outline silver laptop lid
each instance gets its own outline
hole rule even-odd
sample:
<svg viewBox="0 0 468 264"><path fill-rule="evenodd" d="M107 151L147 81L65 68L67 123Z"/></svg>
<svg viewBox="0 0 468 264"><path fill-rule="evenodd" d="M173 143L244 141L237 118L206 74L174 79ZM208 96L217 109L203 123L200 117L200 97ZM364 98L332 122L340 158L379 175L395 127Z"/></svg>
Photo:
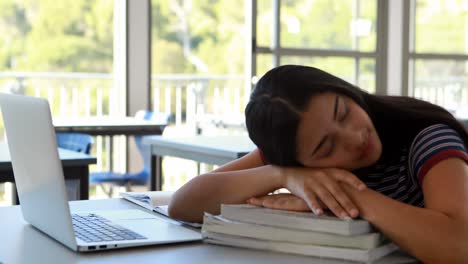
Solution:
<svg viewBox="0 0 468 264"><path fill-rule="evenodd" d="M24 219L40 230L74 250L77 249L67 197L62 166L58 154L55 132L52 121L49 105L46 99L32 97L4 94L0 94L0 102L14 174L17 189Z"/></svg>

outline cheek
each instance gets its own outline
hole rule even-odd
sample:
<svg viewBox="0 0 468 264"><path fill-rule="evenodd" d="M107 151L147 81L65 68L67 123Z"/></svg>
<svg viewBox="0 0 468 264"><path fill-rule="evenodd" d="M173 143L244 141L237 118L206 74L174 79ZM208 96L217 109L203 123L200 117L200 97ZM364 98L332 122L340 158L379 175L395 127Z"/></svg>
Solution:
<svg viewBox="0 0 468 264"><path fill-rule="evenodd" d="M359 128L372 128L373 126L372 122L370 118L364 110L360 109L356 109L355 113L352 117L351 115L351 120L350 120L354 127Z"/></svg>

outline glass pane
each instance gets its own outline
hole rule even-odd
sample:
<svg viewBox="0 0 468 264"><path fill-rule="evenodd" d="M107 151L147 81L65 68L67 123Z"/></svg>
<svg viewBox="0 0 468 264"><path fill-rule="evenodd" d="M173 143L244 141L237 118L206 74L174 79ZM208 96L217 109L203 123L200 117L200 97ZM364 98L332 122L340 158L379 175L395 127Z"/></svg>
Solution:
<svg viewBox="0 0 468 264"><path fill-rule="evenodd" d="M113 114L110 110L118 107L119 92L113 87L114 0L65 0L61 1L43 0L26 1L10 0L0 0L0 92L5 92L47 98L54 117L62 117L70 120L76 117ZM97 157L98 165L91 165L90 171L102 171L108 151L100 138L96 138L91 155ZM126 153L125 149L118 148L114 146L115 156ZM0 141L3 140L4 132L3 123L0 116ZM3 198L7 198L2 191L0 186L0 205ZM95 192L91 189L90 196L94 196Z"/></svg>
<svg viewBox="0 0 468 264"><path fill-rule="evenodd" d="M353 58L331 57L291 57L282 57L281 63L282 65L287 64L295 64L315 67L328 72L349 82L356 85L365 90L372 93L375 92L375 59L361 59L359 62L359 66L360 74L356 80L356 60Z"/></svg>
<svg viewBox="0 0 468 264"><path fill-rule="evenodd" d="M257 75L255 75L259 78L262 76L273 67L273 56L270 54L260 54L258 55L257 56Z"/></svg>
<svg viewBox="0 0 468 264"><path fill-rule="evenodd" d="M152 73L186 73L209 74L244 74L245 47L246 42L244 33L246 29L245 24L244 1L217 0L179 1L152 0Z"/></svg>
<svg viewBox="0 0 468 264"><path fill-rule="evenodd" d="M46 0L26 1L2 0L0 4L0 27L2 34L0 34L0 71L29 71L52 72L87 72L108 73L112 72L113 52L113 0L82 0L50 1Z"/></svg>
<svg viewBox="0 0 468 264"><path fill-rule="evenodd" d="M331 49L366 51L374 51L376 47L376 22L377 0L289 0L281 2L281 47L308 48Z"/></svg>
<svg viewBox="0 0 468 264"><path fill-rule="evenodd" d="M257 46L269 47L272 46L272 39L273 21L272 0L258 0L257 3Z"/></svg>
<svg viewBox="0 0 468 264"><path fill-rule="evenodd" d="M165 128L164 134L181 135L185 136L197 133L211 135L237 133L244 129L243 123L245 118L243 113L248 97L246 85L244 81L246 41L245 8L245 1L219 0L179 0L175 1L161 0L152 0L152 37L152 100L153 110L164 112L171 115L171 125ZM178 188L192 177L197 175L196 166L193 162L184 163L168 157L163 165L163 169L171 174L166 174L163 189L168 190L174 190Z"/></svg>
<svg viewBox="0 0 468 264"><path fill-rule="evenodd" d="M238 115L239 109L246 103L244 99L244 89L245 85L243 81L245 66L246 27L245 22L244 1L220 0L176 1L152 0L152 72L153 102L154 110L165 112L174 116L175 127L186 123L192 125L200 119L202 115L208 118L208 114L218 115L220 107L224 102L237 103L239 108L232 106L229 114Z"/></svg>
<svg viewBox="0 0 468 264"><path fill-rule="evenodd" d="M358 86L363 89L369 92L370 93L375 93L376 80L375 65L375 59L360 59L359 62L359 67Z"/></svg>
<svg viewBox="0 0 468 264"><path fill-rule="evenodd" d="M414 87L412 87L412 94L416 97L439 105L444 107L450 111L468 117L468 66L467 62L460 61L440 60L416 60L414 63Z"/></svg>
<svg viewBox="0 0 468 264"><path fill-rule="evenodd" d="M356 82L354 77L355 75L355 67L353 58L329 57L304 57L292 56L288 56L281 59L281 65L289 64L293 64L310 66L315 67L328 72L341 78L351 83L355 84Z"/></svg>
<svg viewBox="0 0 468 264"><path fill-rule="evenodd" d="M468 33L468 5L465 1L443 0L417 0L416 5L415 32L415 52L446 53L467 53L468 49L468 43L467 39Z"/></svg>
<svg viewBox="0 0 468 264"><path fill-rule="evenodd" d="M0 68L0 91L30 95L49 98L53 116L83 116L109 114L109 109L112 104L111 100L113 63L113 34L114 0L79 0L53 1L43 0L27 1L2 0L0 4ZM117 90L112 98L117 98Z"/></svg>
<svg viewBox="0 0 468 264"><path fill-rule="evenodd" d="M109 114L109 109L112 103L110 98L118 98L115 91L114 96L109 95L113 92L112 76L113 68L113 28L114 4L113 0L84 0L50 1L46 0L24 1L2 0L0 4L0 39L0 73L0 90L8 92L49 98L53 116L83 116Z"/></svg>

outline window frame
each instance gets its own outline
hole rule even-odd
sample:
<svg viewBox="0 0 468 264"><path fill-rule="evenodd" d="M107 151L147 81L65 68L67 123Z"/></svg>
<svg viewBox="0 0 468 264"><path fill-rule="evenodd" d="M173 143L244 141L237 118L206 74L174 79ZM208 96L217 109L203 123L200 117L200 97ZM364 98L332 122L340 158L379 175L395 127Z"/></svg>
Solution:
<svg viewBox="0 0 468 264"><path fill-rule="evenodd" d="M408 32L403 37L403 45L402 72L402 95L414 97L415 91L415 60L451 60L468 62L468 54L456 53L442 53L420 52L415 52L415 36L416 4L416 0L403 1L403 14L404 32Z"/></svg>
<svg viewBox="0 0 468 264"><path fill-rule="evenodd" d="M387 45L388 33L387 29L388 21L388 0L377 0L376 43L376 48L374 52L370 52L347 50L327 49L281 47L281 27L280 23L281 7L281 0L272 0L272 14L273 18L272 29L272 43L271 47L262 46L258 46L256 38L257 0L251 1L252 17L252 37L251 41L253 50L251 64L253 81L257 78L257 55L272 55L272 67L278 67L281 63L281 58L285 56L325 57L331 57L350 58L354 60L354 71L353 82L358 83L360 72L359 65L361 59L374 59L376 67L375 74L375 80L376 94L386 94L387 88ZM357 1L356 8L359 9L359 4L361 0L353 0Z"/></svg>

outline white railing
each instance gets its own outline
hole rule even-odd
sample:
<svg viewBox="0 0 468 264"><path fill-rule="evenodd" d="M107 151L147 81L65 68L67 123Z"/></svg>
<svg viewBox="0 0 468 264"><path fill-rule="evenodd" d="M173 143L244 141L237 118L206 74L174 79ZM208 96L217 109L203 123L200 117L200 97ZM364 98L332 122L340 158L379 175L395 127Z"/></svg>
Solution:
<svg viewBox="0 0 468 264"><path fill-rule="evenodd" d="M237 133L243 130L243 107L246 102L245 98L248 92L243 89L243 77L236 75L197 75L176 74L172 75L152 75L153 110L168 113L172 116L172 124L167 128L165 133L173 133L194 134L203 129L203 133ZM113 86L113 74L77 73L43 73L15 72L13 73L0 73L0 91L5 92L43 97L49 100L53 117L85 117L90 116L113 115L112 107L117 105L118 93ZM91 153L98 158L97 165L91 166L90 171L102 171L108 169L110 163L107 159L110 142L109 138L97 136ZM169 188L174 188L187 180L185 176L173 175L175 176L166 178ZM125 147L120 148L115 147L113 157L120 157L119 153L126 153ZM123 143L118 142L115 146L125 146L125 139L118 137ZM3 122L0 122L0 137L4 136L3 127ZM230 130L217 128L227 126L237 128ZM181 174L193 174L185 172ZM115 159L114 164L118 163Z"/></svg>
<svg viewBox="0 0 468 264"><path fill-rule="evenodd" d="M453 113L458 113L467 112L468 104L468 77L458 77L454 78L446 77L444 78L431 78L417 79L415 83L414 96L417 98L425 100L441 106Z"/></svg>
<svg viewBox="0 0 468 264"><path fill-rule="evenodd" d="M244 77L240 75L194 75L169 74L165 75L152 75L152 97L153 110L173 114L173 120L175 127L188 127L192 133L209 133L210 127L233 128L237 127L242 130L244 123L243 113L250 90L244 89ZM187 133L186 129L183 133Z"/></svg>
<svg viewBox="0 0 468 264"><path fill-rule="evenodd" d="M209 134L220 133L245 133L244 120L244 108L247 102L250 91L246 89L243 76L239 75L209 75L167 74L167 75L152 75L152 110L169 113L172 117L170 126L166 129L165 133L180 133L185 135L199 133ZM50 99L53 116L78 117L112 115L116 112L112 109L117 103L119 94L114 88L112 74L80 73L39 73L16 72L12 73L0 73L0 91L38 96ZM468 107L468 78L417 79L414 96L441 105L453 112ZM109 163L106 159L110 141L98 136L95 141L92 154L98 157L98 165L90 167L92 171L107 170ZM166 183L174 188L192 177L185 172L181 178L176 174L167 175ZM0 122L0 137L3 133L3 122ZM125 148L114 150L123 153ZM179 167L176 162L173 167Z"/></svg>
<svg viewBox="0 0 468 264"><path fill-rule="evenodd" d="M115 105L117 92L113 89L113 78L111 74L89 73L45 73L23 72L13 72L11 73L0 73L0 91L5 92L47 98L50 104L53 117L85 117L94 116L111 115L111 106ZM102 136L96 136L93 148L93 155L99 157L96 165L91 166L91 170L96 171L105 170L108 166L107 152L110 141ZM0 127L3 137L3 122L1 122Z"/></svg>
<svg viewBox="0 0 468 264"><path fill-rule="evenodd" d="M152 102L153 110L172 114L173 126L166 128L165 133L186 135L195 134L236 134L245 133L243 111L250 91L244 89L244 78L239 75L188 75L176 74L172 75L152 75ZM204 164L197 165L195 162L176 158L166 158L163 163L164 177L164 190L175 190L196 175L197 171L204 172L209 170L209 166Z"/></svg>

